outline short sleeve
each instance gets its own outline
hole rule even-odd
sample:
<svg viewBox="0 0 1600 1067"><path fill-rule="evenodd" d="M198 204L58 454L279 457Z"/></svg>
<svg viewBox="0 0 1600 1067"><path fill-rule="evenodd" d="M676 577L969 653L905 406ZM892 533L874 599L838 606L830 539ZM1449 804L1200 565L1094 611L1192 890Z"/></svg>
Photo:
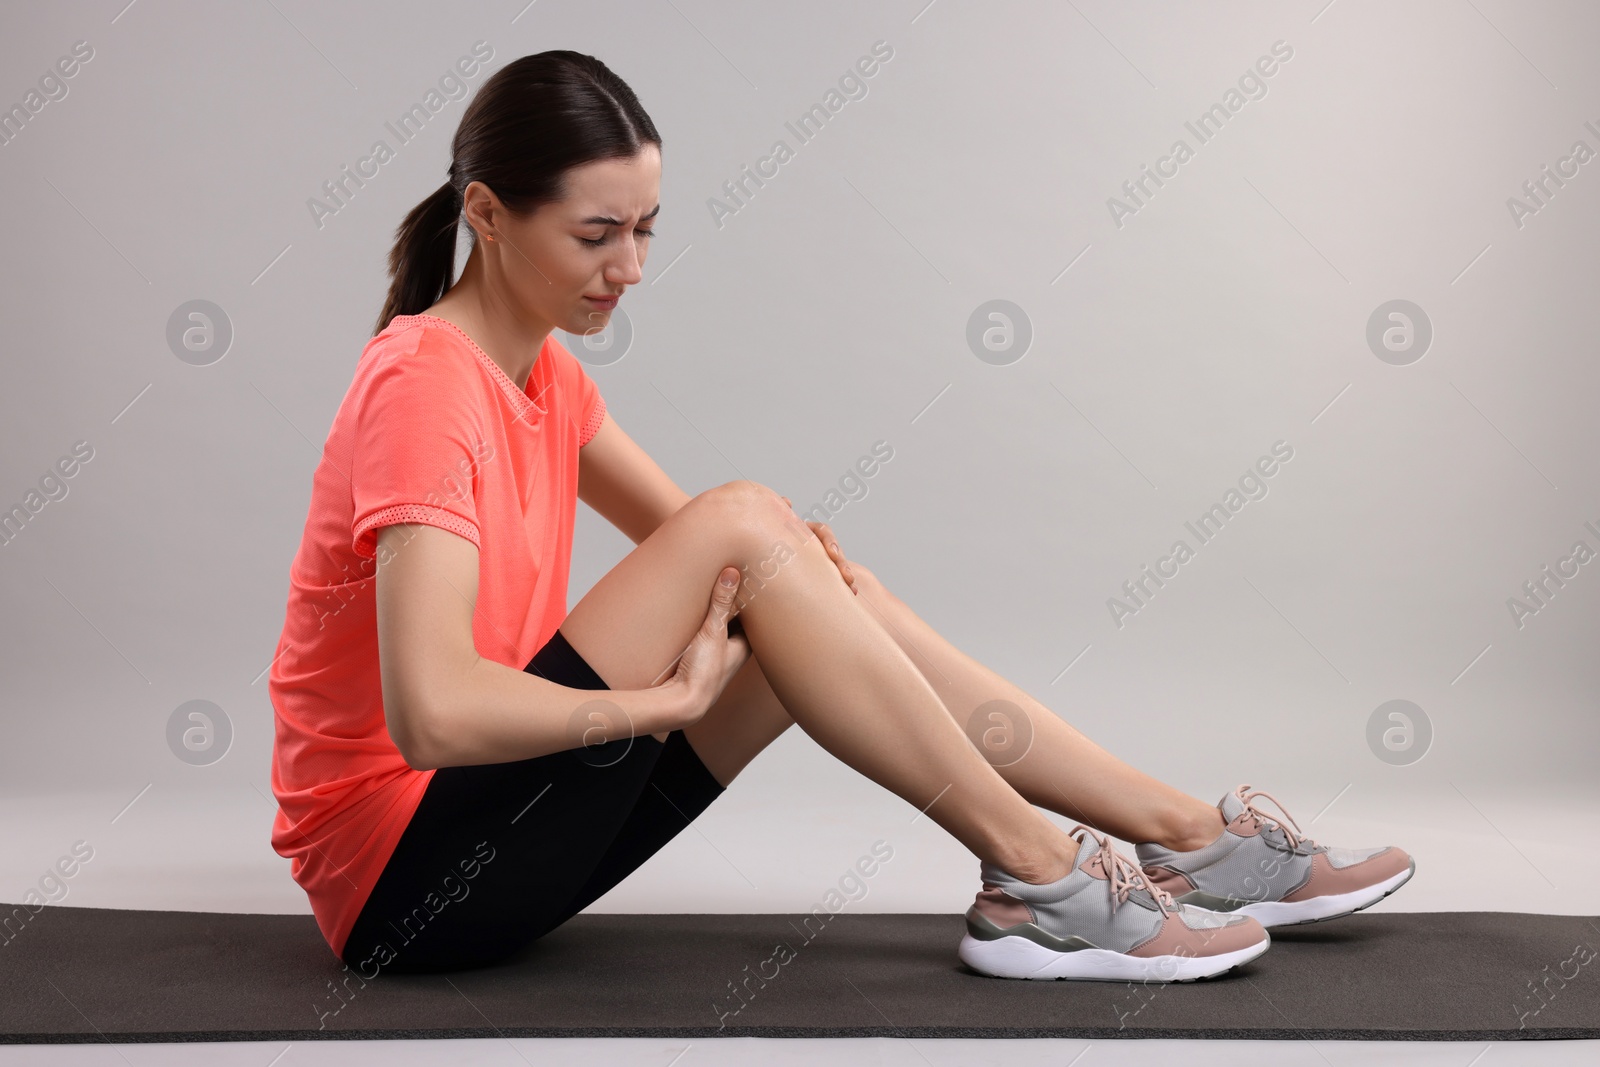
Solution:
<svg viewBox="0 0 1600 1067"><path fill-rule="evenodd" d="M492 455L480 407L480 391L475 388L475 369L459 360L454 352L442 348L402 354L387 359L372 372L358 410L350 476L354 507L352 533L354 551L363 558L375 558L377 529L394 523L422 523L448 530L481 547L474 491L479 469Z"/></svg>
<svg viewBox="0 0 1600 1067"><path fill-rule="evenodd" d="M591 391L593 399L589 406L589 414L580 427L578 442L580 448L586 444L597 432L604 420L605 414L605 402L594 383L585 376Z"/></svg>

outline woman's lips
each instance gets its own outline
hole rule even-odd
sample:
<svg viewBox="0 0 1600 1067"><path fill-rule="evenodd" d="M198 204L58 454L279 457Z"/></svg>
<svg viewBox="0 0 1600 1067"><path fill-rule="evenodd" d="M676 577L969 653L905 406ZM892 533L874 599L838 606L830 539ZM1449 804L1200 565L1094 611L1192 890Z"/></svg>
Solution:
<svg viewBox="0 0 1600 1067"><path fill-rule="evenodd" d="M618 301L619 297L614 296L610 297L599 297L591 296L586 294L584 298L599 307L607 309L613 309Z"/></svg>

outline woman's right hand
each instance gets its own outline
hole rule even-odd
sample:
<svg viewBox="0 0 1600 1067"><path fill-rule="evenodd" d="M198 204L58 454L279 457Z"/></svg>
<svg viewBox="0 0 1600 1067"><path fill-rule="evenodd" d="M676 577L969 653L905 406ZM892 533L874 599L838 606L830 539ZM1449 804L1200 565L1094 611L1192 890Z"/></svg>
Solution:
<svg viewBox="0 0 1600 1067"><path fill-rule="evenodd" d="M751 649L743 632L728 635L727 624L733 613L740 572L730 564L721 571L713 588L708 614L678 661L676 674L665 684L682 689L685 709L679 728L699 720L721 694L733 677L751 656Z"/></svg>

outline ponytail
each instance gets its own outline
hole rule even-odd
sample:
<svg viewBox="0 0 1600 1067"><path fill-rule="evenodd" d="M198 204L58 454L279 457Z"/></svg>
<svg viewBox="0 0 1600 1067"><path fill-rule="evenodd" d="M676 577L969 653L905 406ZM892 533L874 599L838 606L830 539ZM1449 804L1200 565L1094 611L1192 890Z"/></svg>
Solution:
<svg viewBox="0 0 1600 1067"><path fill-rule="evenodd" d="M570 50L551 50L518 58L490 77L469 103L453 139L448 181L409 212L398 228L388 261L391 285L373 334L382 333L394 316L421 313L438 301L454 284L456 240L462 217L464 189L473 181L483 182L510 213L523 218L543 204L564 199L566 170L595 161L633 158L649 143L661 147L659 134L631 88L597 58Z"/></svg>
<svg viewBox="0 0 1600 1067"><path fill-rule="evenodd" d="M461 194L451 179L411 210L396 231L396 240L389 254L389 271L392 281L384 307L375 325L374 334L380 333L394 316L419 313L437 301L453 285L457 233L461 215Z"/></svg>

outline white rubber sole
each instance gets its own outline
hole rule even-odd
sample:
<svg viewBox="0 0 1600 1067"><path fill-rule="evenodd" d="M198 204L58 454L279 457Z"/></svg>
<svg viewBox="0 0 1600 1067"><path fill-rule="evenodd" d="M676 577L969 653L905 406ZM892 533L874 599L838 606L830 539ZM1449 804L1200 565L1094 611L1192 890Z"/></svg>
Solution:
<svg viewBox="0 0 1600 1067"><path fill-rule="evenodd" d="M1307 923L1344 916L1369 907L1393 892L1411 878L1415 870L1414 860L1409 868L1384 881L1362 889L1343 894L1320 896L1297 902L1259 902L1246 905L1231 913L1252 916L1266 928Z"/></svg>
<svg viewBox="0 0 1600 1067"><path fill-rule="evenodd" d="M1175 956L1136 957L1110 950L1089 948L1060 953L1019 935L983 941L966 933L958 949L959 959L978 972L994 977L1045 980L1087 980L1180 982L1213 977L1258 957L1271 946L1270 936L1256 944L1233 952L1208 956Z"/></svg>

